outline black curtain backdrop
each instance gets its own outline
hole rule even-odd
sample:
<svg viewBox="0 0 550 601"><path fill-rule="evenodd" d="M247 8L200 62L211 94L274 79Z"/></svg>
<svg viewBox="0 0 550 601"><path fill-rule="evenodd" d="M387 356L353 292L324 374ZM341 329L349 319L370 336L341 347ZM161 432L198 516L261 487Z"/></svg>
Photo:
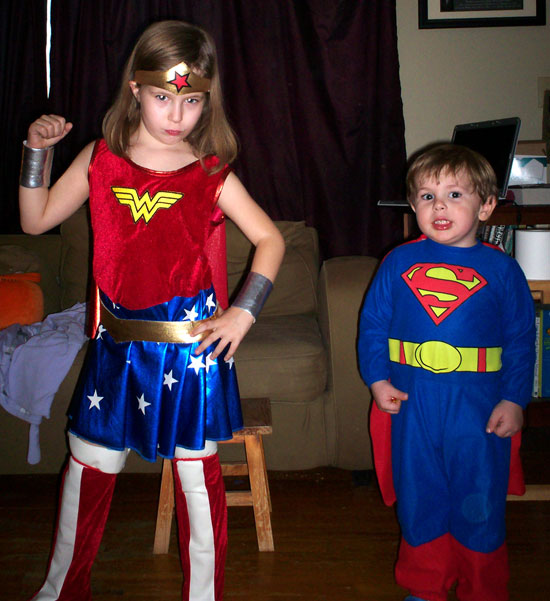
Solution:
<svg viewBox="0 0 550 601"><path fill-rule="evenodd" d="M56 149L54 177L58 176L84 144L100 135L101 120L117 89L122 67L138 35L153 21L171 18L187 20L206 28L216 40L227 112L241 142L241 152L235 169L254 198L273 219L304 220L319 231L323 257L354 254L380 255L402 238L402 220L397 211L377 207L377 200L401 198L406 158L397 48L395 0L237 0L52 0L52 74L51 99L45 110L64 115L76 125L71 133Z"/></svg>
<svg viewBox="0 0 550 601"><path fill-rule="evenodd" d="M46 99L45 47L46 41L46 0L1 0L0 5L0 112L1 117L0 138L0 179L3 189L0 199L0 233L20 233L17 196L22 144L31 121L44 110Z"/></svg>

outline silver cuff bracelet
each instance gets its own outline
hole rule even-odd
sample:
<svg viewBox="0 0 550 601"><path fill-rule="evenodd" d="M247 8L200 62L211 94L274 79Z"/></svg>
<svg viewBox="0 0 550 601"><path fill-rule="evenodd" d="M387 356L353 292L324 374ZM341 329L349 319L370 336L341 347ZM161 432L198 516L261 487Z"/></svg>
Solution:
<svg viewBox="0 0 550 601"><path fill-rule="evenodd" d="M254 321L260 312L273 287L273 283L268 278L257 272L249 272L247 277L232 306L240 308L248 312L254 317Z"/></svg>
<svg viewBox="0 0 550 601"><path fill-rule="evenodd" d="M54 150L54 146L38 149L29 147L24 140L20 178L20 185L27 188L49 187Z"/></svg>

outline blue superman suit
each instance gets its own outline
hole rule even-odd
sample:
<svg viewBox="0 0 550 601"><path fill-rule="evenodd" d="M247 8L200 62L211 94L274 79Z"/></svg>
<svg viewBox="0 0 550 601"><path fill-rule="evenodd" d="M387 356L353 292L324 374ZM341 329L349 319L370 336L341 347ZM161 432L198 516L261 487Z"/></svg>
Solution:
<svg viewBox="0 0 550 601"><path fill-rule="evenodd" d="M497 250L479 243L470 248L445 247L423 237L416 241L400 246L385 258L371 286L361 313L358 350L361 373L367 384L386 379L409 395L399 414L392 417L389 428L388 416L373 408L373 419L379 427L372 432L377 470L386 502L392 502L391 483L395 489L398 517L406 545L413 549L449 535L463 547L476 553L491 553L503 546L505 535L505 503L510 471L511 440L487 434L484 429L493 409L502 398L526 406L531 396L534 355L534 320L532 299L524 276L516 262ZM391 436L391 465L388 456L389 446L379 439ZM391 468L391 476L383 470L384 465Z"/></svg>

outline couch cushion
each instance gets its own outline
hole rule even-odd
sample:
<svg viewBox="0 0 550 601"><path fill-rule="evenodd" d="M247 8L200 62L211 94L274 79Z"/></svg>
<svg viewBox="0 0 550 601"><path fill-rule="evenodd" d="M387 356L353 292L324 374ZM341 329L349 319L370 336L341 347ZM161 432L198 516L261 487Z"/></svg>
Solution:
<svg viewBox="0 0 550 601"><path fill-rule="evenodd" d="M286 248L285 256L275 283L274 288L262 311L262 316L277 315L291 315L317 312L317 302L316 291L319 268L319 260L318 239L316 230L300 222L279 221L275 223L284 237ZM227 249L228 283L230 298L236 293L243 281L250 267L253 253L253 246L233 223L227 219Z"/></svg>
<svg viewBox="0 0 550 601"><path fill-rule="evenodd" d="M236 356L237 372L241 397L268 397L273 400L310 402L317 398L326 388L327 378L327 356L316 319L306 315L280 316L266 316L262 315L258 321L250 330L237 351Z"/></svg>
<svg viewBox="0 0 550 601"><path fill-rule="evenodd" d="M89 248L90 244L90 230L87 204L85 204L64 222L61 227L62 248L61 252L60 275L62 290L61 304L63 309L68 308L79 302L84 302L88 300L88 280L90 256Z"/></svg>

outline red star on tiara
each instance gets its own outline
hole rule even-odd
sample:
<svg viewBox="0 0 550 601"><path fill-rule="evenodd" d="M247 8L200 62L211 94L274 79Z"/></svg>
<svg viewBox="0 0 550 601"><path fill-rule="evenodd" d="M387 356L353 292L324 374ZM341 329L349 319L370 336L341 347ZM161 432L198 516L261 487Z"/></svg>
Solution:
<svg viewBox="0 0 550 601"><path fill-rule="evenodd" d="M178 94L183 88L192 87L188 80L190 73L185 73L187 74L182 75L175 71L174 79L167 81L176 87Z"/></svg>

